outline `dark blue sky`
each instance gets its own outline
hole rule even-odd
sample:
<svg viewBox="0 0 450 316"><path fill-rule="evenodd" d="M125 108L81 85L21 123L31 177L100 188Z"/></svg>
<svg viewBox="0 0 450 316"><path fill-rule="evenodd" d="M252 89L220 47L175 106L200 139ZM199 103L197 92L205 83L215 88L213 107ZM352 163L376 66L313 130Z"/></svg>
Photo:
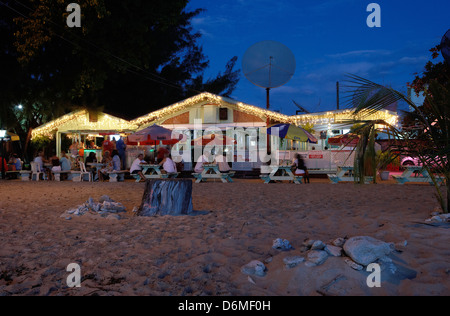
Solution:
<svg viewBox="0 0 450 316"><path fill-rule="evenodd" d="M207 10L193 20L194 29L202 33L201 44L210 61L210 66L206 75L212 77L224 69L226 62L234 56L239 56L238 67L242 69L242 58L249 47L258 42L266 40L278 41L289 47L295 55L297 66L295 74L289 83L271 91L271 109L291 115L297 110L292 99L312 112L331 110L336 108L336 82L345 80L345 73L355 74L389 86L406 93L406 83L414 80L414 74L422 71L427 61L431 59L429 49L440 43L442 37L450 27L450 0L419 1L415 0L384 0L380 1L362 0L227 0L221 1L191 0L187 9L203 8ZM241 79L232 97L243 102L262 107L266 105L265 90L253 85L241 74ZM365 22L370 13L365 10L372 1L381 5L381 28L369 28Z"/></svg>

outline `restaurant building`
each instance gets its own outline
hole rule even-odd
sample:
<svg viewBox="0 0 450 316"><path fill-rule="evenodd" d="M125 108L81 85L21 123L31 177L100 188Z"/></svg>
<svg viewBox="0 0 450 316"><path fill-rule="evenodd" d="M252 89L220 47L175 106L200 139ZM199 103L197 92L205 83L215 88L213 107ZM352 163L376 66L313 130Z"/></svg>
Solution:
<svg viewBox="0 0 450 316"><path fill-rule="evenodd" d="M327 139L334 136L348 132L352 126L348 122L354 118L351 110L332 111L302 115L290 116L251 105L209 93L203 93L129 121L124 120L101 112L95 118L86 111L74 112L40 127L33 131L33 137L42 136L56 137L57 143L57 154L61 149L60 141L62 133L74 135L79 139L97 137L116 134L125 136L155 124L165 127L183 136L183 141L174 146L174 150L184 157L186 170L192 170L199 152L190 148L191 141L205 135L221 133L235 140L235 144L225 146L224 151L234 170L243 170L248 171L260 168L262 155L267 152L267 139L266 128L276 124L292 124L312 127L314 134L319 140L317 144L301 143L288 140L281 140L277 137L269 136L269 146L273 152L275 147L281 150L280 158L284 160L292 160L295 153L300 152L305 159L309 169L325 172L336 169L336 164L341 164L348 159L349 152L328 145ZM398 122L398 117L396 113L388 111L379 111L369 116L364 116L364 120L384 120L395 126ZM144 146L128 146L127 161L131 161L138 152L154 150Z"/></svg>

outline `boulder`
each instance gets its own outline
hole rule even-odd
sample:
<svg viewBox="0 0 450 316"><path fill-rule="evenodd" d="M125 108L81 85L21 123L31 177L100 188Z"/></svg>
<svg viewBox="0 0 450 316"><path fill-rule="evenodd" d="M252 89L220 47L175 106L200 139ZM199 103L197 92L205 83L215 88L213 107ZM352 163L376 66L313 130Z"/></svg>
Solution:
<svg viewBox="0 0 450 316"><path fill-rule="evenodd" d="M368 266L370 264L375 262L379 259L384 257L389 254L394 250L393 244L389 244L373 238L365 236L355 237L351 238L345 243L344 248L345 253L357 263L364 266Z"/></svg>

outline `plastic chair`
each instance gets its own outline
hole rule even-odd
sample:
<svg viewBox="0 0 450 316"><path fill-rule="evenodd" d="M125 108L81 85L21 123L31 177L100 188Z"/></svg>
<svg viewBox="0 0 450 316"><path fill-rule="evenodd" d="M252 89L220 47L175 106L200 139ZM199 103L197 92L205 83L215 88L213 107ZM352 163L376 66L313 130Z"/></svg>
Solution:
<svg viewBox="0 0 450 316"><path fill-rule="evenodd" d="M93 182L92 175L92 173L87 171L85 165L85 163L80 161L79 163L80 169L80 171L78 172L71 172L74 173L79 174L79 182L83 181L84 176L87 175L89 179L89 182Z"/></svg>
<svg viewBox="0 0 450 316"><path fill-rule="evenodd" d="M32 170L31 176L31 180L33 180L33 177L36 177L36 181L40 181L40 177L42 174L44 181L45 179L45 173L43 172L42 171L39 164L35 162L31 162L31 172Z"/></svg>

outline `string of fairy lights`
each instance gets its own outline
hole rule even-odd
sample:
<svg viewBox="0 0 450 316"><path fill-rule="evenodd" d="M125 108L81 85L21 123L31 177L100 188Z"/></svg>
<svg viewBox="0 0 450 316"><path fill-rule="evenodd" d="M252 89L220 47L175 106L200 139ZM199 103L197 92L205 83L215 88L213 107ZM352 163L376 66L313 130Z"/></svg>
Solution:
<svg viewBox="0 0 450 316"><path fill-rule="evenodd" d="M56 131L57 131L63 126L71 123L79 129L85 129L91 131L106 131L108 130L121 132L124 131L136 131L138 127L130 122L122 119L117 118L107 114L102 114L97 122L91 122L89 119L89 114L87 110L81 110L79 111L70 113L65 115L60 118L50 122L32 131L32 139L40 137L46 137L53 139Z"/></svg>
<svg viewBox="0 0 450 316"><path fill-rule="evenodd" d="M265 120L269 118L272 122L294 124L298 126L302 126L307 124L314 125L328 125L329 130L332 124L337 124L350 121L355 118L352 110L333 111L322 113L290 116L275 112L209 93L202 93L198 95L143 116L131 121L116 118L107 114L102 115L98 122L90 122L88 112L83 110L65 115L58 119L48 123L32 131L32 138L43 136L53 138L55 132L63 126L71 122L76 121L76 125L88 130L108 130L113 129L117 131L136 131L146 127L156 122L161 121L182 113L193 107L206 104L229 107L241 112L259 117ZM398 116L392 112L385 110L372 113L360 113L356 119L375 120L381 120L395 126L398 122Z"/></svg>
<svg viewBox="0 0 450 316"><path fill-rule="evenodd" d="M214 104L220 106L228 106L244 113L256 116L264 119L268 118L274 121L282 123L290 123L291 121L290 116L267 110L262 109L258 107L250 105L227 98L205 92L185 100L149 114L136 119L130 122L139 126L146 125L178 113L191 107L200 105L201 104Z"/></svg>

